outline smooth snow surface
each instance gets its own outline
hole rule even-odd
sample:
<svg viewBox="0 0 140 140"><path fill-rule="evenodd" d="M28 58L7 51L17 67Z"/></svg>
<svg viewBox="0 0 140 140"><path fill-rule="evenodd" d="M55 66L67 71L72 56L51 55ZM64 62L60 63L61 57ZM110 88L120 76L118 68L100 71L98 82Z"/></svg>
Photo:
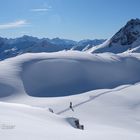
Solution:
<svg viewBox="0 0 140 140"><path fill-rule="evenodd" d="M91 54L73 51L61 51L63 52L51 53L26 54L0 62L0 115L0 140L32 140L47 140L45 139L54 140L93 140L91 139L100 140L140 140L140 93L139 95L140 87L140 77L139 73L140 69L140 54L131 54L127 53L115 55L110 53L98 54ZM80 124L84 125L85 130L76 129L73 123L74 119L80 119ZM73 104L74 112L68 108L71 101ZM53 109L54 113L49 112Z"/></svg>
<svg viewBox="0 0 140 140"><path fill-rule="evenodd" d="M26 92L28 95L38 97L55 97L71 95L81 93L92 90L104 88L114 88L123 84L133 84L140 81L139 70L140 72L140 62L139 58L133 56L127 55L123 56L123 55L108 54L110 53L96 55L78 52L73 52L64 52L49 54L28 54L16 57L16 58L6 60L0 63L2 74L1 78L4 78L0 85L2 87L0 93L1 96L7 96L16 92L14 91L20 90L20 92ZM9 82L9 77L14 83ZM10 65L15 68L10 68ZM16 77L13 76L14 72ZM8 75L5 78L4 75Z"/></svg>

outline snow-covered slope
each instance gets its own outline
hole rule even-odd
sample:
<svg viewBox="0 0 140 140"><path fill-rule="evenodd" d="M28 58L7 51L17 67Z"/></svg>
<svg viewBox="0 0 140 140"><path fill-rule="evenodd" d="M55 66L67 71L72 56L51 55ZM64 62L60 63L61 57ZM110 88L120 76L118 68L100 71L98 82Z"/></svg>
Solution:
<svg viewBox="0 0 140 140"><path fill-rule="evenodd" d="M98 39L92 40L86 39L88 40L82 40L78 42L73 46L71 50L74 50L85 51L93 47L103 43L103 42L107 40L103 39Z"/></svg>
<svg viewBox="0 0 140 140"><path fill-rule="evenodd" d="M108 40L104 43L98 46L92 48L88 50L89 52L96 53L110 52L115 53L121 53L134 48L138 47L140 44L140 19L131 19L131 20L127 22L127 24L118 31L112 38ZM135 52L137 52L136 50Z"/></svg>
<svg viewBox="0 0 140 140"><path fill-rule="evenodd" d="M40 139L44 140L46 139L53 140L57 140L58 138L62 140L86 140L92 140L90 139L102 140L106 139L111 140L135 140L140 140L140 135L139 131L140 127L140 122L139 118L140 112L140 93L139 95L140 86L139 84L130 86L128 85L112 90L101 90L73 96L69 97L57 98L35 98L36 102L36 106L40 103L46 107L51 107L57 115L48 112L48 110L44 108L32 107L26 105L21 105L10 103L0 103L0 121L0 138L4 140L22 140L26 139L28 140L32 139L36 140ZM70 122L71 118L76 118L80 119L80 123L84 125L85 130L76 129L72 126ZM73 101L74 107L74 112L73 112L67 108L69 101ZM30 96L29 103L32 104L33 100ZM21 101L25 101L24 97Z"/></svg>
<svg viewBox="0 0 140 140"><path fill-rule="evenodd" d="M123 84L132 84L140 81L139 70L140 72L140 60L137 56L131 55L118 55L106 53L97 55L89 54L76 51L61 51L63 52L53 53L27 54L23 55L10 59L0 62L0 78L4 80L0 81L1 90L0 93L1 96L6 96L10 95L15 92L20 93L26 92L28 94L32 96L42 97L46 97L63 96L81 93L92 90L104 88L113 88Z"/></svg>
<svg viewBox="0 0 140 140"><path fill-rule="evenodd" d="M32 140L30 139L39 140L37 139L46 140L46 139L53 140L57 140L58 138L62 140L92 140L90 139L102 140L106 139L111 140L140 140L140 118L139 120L140 113L140 96L139 92L140 88L140 77L139 73L140 69L140 54L134 54L136 53L128 54L126 53L117 55L109 53L99 54L91 54L75 51L61 51L63 52L51 53L45 53L33 54L29 53L5 60L0 62L0 115L0 139L5 140L25 140L23 139ZM76 118L80 120L80 124L84 124L84 130L75 129L71 122ZM74 112L69 109L69 103L71 100L73 104ZM54 113L48 112L49 108L53 109Z"/></svg>
<svg viewBox="0 0 140 140"><path fill-rule="evenodd" d="M140 44L139 46L129 50L126 52L136 53L140 53Z"/></svg>

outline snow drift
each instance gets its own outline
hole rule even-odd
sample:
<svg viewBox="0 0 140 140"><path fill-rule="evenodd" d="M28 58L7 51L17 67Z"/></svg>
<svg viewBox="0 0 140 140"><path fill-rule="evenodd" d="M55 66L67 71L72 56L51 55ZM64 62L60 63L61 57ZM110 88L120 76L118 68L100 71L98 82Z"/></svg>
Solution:
<svg viewBox="0 0 140 140"><path fill-rule="evenodd" d="M59 137L62 140L86 140L92 140L90 139L102 140L107 139L112 140L134 140L132 139L138 140L140 139L140 135L139 131L140 127L140 122L139 118L140 114L140 96L139 92L140 88L140 83L135 85L129 85L121 86L112 90L97 90L89 92L84 94L80 94L72 96L68 96L61 98L33 98L31 97L27 99L22 97L17 99L13 102L20 102L20 105L11 103L4 103L0 102L0 132L1 130L0 137L3 140L20 140L29 139L37 140L41 138L42 140L46 140L46 138L50 140L58 140ZM27 104L33 104L33 101L35 106L42 106L47 107L51 106L56 114L47 112L49 111L45 108L33 107L25 105L21 105L24 101ZM77 117L84 126L85 130L76 129L73 122ZM73 102L74 113L67 107L70 100ZM55 115L59 113L59 116Z"/></svg>
<svg viewBox="0 0 140 140"><path fill-rule="evenodd" d="M73 51L64 51L62 52L52 53L26 54L0 62L0 102L0 115L0 139L5 140L20 140L28 139L39 140L40 138L43 140L49 139L50 140L58 140L58 138L62 140L86 140L92 140L90 139L102 140L107 139L112 140L139 140L140 136L139 132L140 128L140 93L139 95L140 87L140 77L139 73L140 69L140 54L131 54L127 53L118 55L109 53L99 54L90 54ZM76 119L80 120L80 124L84 125L84 130L76 129L73 122ZM69 104L72 100L74 112L69 109ZM48 112L49 109L55 113ZM90 92L83 93L83 92L88 91ZM107 88L109 89L102 89Z"/></svg>
<svg viewBox="0 0 140 140"><path fill-rule="evenodd" d="M27 54L3 61L0 65L1 69L0 78L5 80L0 80L0 85L1 89L0 93L0 97L12 95L15 91L19 94L22 93L27 94L31 96L38 97L56 97L77 94L97 89L112 88L125 84L133 84L140 81L139 70L140 72L140 61L138 57L127 55L123 56L123 55L108 54L108 53L100 55L95 55L84 53L69 51L71 52L62 52L51 54L44 54L46 53L38 54ZM10 65L15 68L13 69L10 68ZM4 75L8 75L5 78ZM9 82L9 78L12 82Z"/></svg>

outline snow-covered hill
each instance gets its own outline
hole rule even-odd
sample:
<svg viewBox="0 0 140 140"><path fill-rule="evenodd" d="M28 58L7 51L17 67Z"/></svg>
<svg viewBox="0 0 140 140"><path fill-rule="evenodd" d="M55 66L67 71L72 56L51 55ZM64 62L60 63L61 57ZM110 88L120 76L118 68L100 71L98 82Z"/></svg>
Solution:
<svg viewBox="0 0 140 140"><path fill-rule="evenodd" d="M48 53L30 54L30 53L0 62L0 78L3 79L0 83L0 86L3 90L0 91L0 96L7 96L13 93L17 92L17 94L26 92L28 94L32 96L43 97L48 97L65 96L69 95L82 93L88 91L97 89L110 88L114 88L120 85L127 84L133 84L140 81L139 70L140 72L140 64L139 55L117 55L108 53L100 54L88 54L83 52L73 51L64 51L56 53Z"/></svg>
<svg viewBox="0 0 140 140"><path fill-rule="evenodd" d="M140 135L139 131L140 127L140 122L139 118L140 112L140 96L139 92L140 88L140 85L129 85L113 90L101 90L97 91L69 97L57 98L33 98L28 99L29 103L33 105L33 99L36 106L40 104L45 108L34 107L10 103L0 103L0 138L3 140L22 140L26 139L28 140L32 139L37 140L39 139L44 140L48 139L51 140L58 140L58 138L62 140L86 140L92 140L90 139L102 140L106 139L111 140L140 140ZM75 129L70 122L73 118L78 118L85 128L84 130ZM68 109L69 101L73 101L74 107L74 112ZM53 113L49 113L47 107L51 107L57 115ZM25 101L24 97L21 101Z"/></svg>
<svg viewBox="0 0 140 140"><path fill-rule="evenodd" d="M95 47L92 48L88 50L89 52L96 53L110 52L115 53L120 53L124 52L128 50L134 49L136 50L134 51L130 51L133 52L139 52L139 49L136 49L140 44L140 19L131 19L131 20L127 22L127 24L118 31L112 38L108 40L104 43Z"/></svg>
<svg viewBox="0 0 140 140"><path fill-rule="evenodd" d="M102 54L89 54L85 52L73 51L60 51L62 52L48 53L39 53L33 54L29 53L5 60L0 62L0 109L0 139L7 140L31 139L38 140L38 139L45 140L47 139L52 140L57 140L58 138L62 140L72 140L70 139L79 140L92 140L90 139L102 140L106 139L111 140L140 140L140 118L139 120L140 113L140 96L139 92L140 88L140 77L139 73L140 69L140 54L131 53L119 54L106 53ZM80 124L84 124L84 130L74 128L72 122L76 118L80 120ZM73 103L74 112L69 109L69 102ZM49 108L53 109L54 113L48 112Z"/></svg>

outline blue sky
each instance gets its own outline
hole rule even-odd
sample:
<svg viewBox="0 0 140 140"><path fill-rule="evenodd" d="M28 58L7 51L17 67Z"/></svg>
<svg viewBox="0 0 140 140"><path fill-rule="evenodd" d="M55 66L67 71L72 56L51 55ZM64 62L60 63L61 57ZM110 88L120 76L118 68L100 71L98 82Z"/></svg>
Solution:
<svg viewBox="0 0 140 140"><path fill-rule="evenodd" d="M57 37L71 39L76 40L85 39L90 38L88 39L101 38L108 38L110 37L123 26L126 22L132 18L140 18L140 0L0 0L0 36L5 37L12 38L21 36L25 34L40 37L47 37L52 38Z"/></svg>

